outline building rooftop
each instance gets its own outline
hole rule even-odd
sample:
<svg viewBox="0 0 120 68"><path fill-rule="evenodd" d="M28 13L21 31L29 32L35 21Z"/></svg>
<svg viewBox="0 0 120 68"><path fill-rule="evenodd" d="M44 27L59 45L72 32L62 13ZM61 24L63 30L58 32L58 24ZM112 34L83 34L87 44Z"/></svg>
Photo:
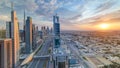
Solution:
<svg viewBox="0 0 120 68"><path fill-rule="evenodd" d="M57 56L61 56L62 55L66 56L67 55L64 49L60 47L61 48L53 49L53 54Z"/></svg>
<svg viewBox="0 0 120 68"><path fill-rule="evenodd" d="M6 41L11 40L11 38L0 38L0 41L4 41L2 40Z"/></svg>

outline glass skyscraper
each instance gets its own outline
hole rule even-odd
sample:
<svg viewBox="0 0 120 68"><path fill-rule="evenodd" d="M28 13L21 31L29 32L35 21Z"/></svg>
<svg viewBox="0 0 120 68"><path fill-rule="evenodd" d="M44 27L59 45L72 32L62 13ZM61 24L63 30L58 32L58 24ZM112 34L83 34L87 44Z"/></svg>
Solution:
<svg viewBox="0 0 120 68"><path fill-rule="evenodd" d="M59 18L56 14L54 17L53 15L53 21L54 33L54 48L59 48L60 46L60 29Z"/></svg>
<svg viewBox="0 0 120 68"><path fill-rule="evenodd" d="M20 47L19 43L20 45L19 38L19 28L18 21L16 13L16 11L12 10L11 15L11 24L12 22L11 29L11 35L13 42L13 47L12 45L13 50L12 48L13 52L13 57L12 55L13 59L13 65L14 67L12 68L16 68L16 67L19 63L19 56L20 58L19 53Z"/></svg>
<svg viewBox="0 0 120 68"><path fill-rule="evenodd" d="M25 37L26 47L25 45L26 54L30 54L32 51L32 18L31 17L27 17L25 28Z"/></svg>

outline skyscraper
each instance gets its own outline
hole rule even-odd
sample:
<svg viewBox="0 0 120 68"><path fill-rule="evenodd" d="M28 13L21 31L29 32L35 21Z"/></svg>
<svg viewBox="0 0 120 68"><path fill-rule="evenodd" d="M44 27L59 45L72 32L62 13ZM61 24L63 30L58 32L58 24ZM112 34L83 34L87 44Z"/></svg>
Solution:
<svg viewBox="0 0 120 68"><path fill-rule="evenodd" d="M39 40L38 39L39 35L38 37L39 33L39 30L37 25L36 28L36 37L37 39L35 40Z"/></svg>
<svg viewBox="0 0 120 68"><path fill-rule="evenodd" d="M26 20L25 22L26 18L25 9L24 11L24 21L23 19L24 24L23 27L24 39L23 41L25 42L25 28Z"/></svg>
<svg viewBox="0 0 120 68"><path fill-rule="evenodd" d="M53 21L54 33L54 46L55 48L59 48L60 46L60 29L59 18L56 14L54 17L53 15Z"/></svg>
<svg viewBox="0 0 120 68"><path fill-rule="evenodd" d="M59 18L56 14L54 17L53 15L53 20L54 34L54 41L53 54L53 67L56 68L68 68L67 61L67 56L65 52L62 48L61 46L60 48L61 43L60 45L60 27Z"/></svg>
<svg viewBox="0 0 120 68"><path fill-rule="evenodd" d="M18 65L19 61L19 48L20 50L19 41L19 31L18 20L16 14L16 10L15 12L12 8L11 15L11 21L12 25L11 28L12 26L11 31L11 35L13 42L13 47L12 45L13 53L13 57L12 55L13 59L13 68L14 68Z"/></svg>
<svg viewBox="0 0 120 68"><path fill-rule="evenodd" d="M35 50L36 44L36 31L35 24L33 24L32 27L32 49Z"/></svg>
<svg viewBox="0 0 120 68"><path fill-rule="evenodd" d="M31 17L27 17L25 28L25 37L26 47L25 45L26 49L24 50L26 50L26 54L28 54L32 52L32 18Z"/></svg>
<svg viewBox="0 0 120 68"><path fill-rule="evenodd" d="M12 27L12 23L10 22L6 22L6 38L11 38L12 34L11 36L12 33L11 32Z"/></svg>
<svg viewBox="0 0 120 68"><path fill-rule="evenodd" d="M0 39L0 68L13 68L12 65L12 39Z"/></svg>

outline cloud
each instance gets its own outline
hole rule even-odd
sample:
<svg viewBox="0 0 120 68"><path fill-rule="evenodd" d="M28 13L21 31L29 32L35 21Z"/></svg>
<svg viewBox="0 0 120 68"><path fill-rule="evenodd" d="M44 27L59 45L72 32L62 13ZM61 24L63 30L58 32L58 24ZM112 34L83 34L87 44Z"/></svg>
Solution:
<svg viewBox="0 0 120 68"><path fill-rule="evenodd" d="M38 7L38 6L35 2L34 0L12 0L14 4L15 9L19 11L22 10L26 9L27 12L34 12Z"/></svg>
<svg viewBox="0 0 120 68"><path fill-rule="evenodd" d="M81 22L83 24L89 24L87 23L91 24L96 25L94 24L105 23L103 22L108 23L117 23L115 22L120 23L120 18L119 13L120 15L120 10L119 10L117 11L103 15L101 15L95 16L90 18L84 19L78 22L79 24Z"/></svg>
<svg viewBox="0 0 120 68"><path fill-rule="evenodd" d="M119 15L117 11L116 10L120 9L119 6L120 6L120 2L119 0L1 0L0 5L0 14L3 14L4 12L4 15L9 12L9 13L10 15L11 3L10 5L11 1L15 2L14 3L14 8L17 12L18 18L19 20L22 20L23 14L21 14L25 8L26 10L26 15L28 15L32 17L33 17L34 21L33 19L34 22L38 22L39 25L39 21L40 21L45 24L46 22L47 21L52 22L52 16L57 13L60 17L60 23L65 26L69 24L69 25L78 24L85 24L89 23L93 24L100 22L115 21L119 21L119 16L117 15ZM8 20L3 18L8 18L6 17L2 17L0 20ZM37 19L35 18L38 17ZM7 10L8 12L6 12ZM19 19L20 17L21 19Z"/></svg>
<svg viewBox="0 0 120 68"><path fill-rule="evenodd" d="M95 12L102 12L111 8L111 6L112 8L114 4L115 5L117 1L113 0L114 1L108 1L97 6L95 10L97 11Z"/></svg>
<svg viewBox="0 0 120 68"><path fill-rule="evenodd" d="M0 20L5 21L9 21L10 19L10 17L6 15L0 15Z"/></svg>
<svg viewBox="0 0 120 68"><path fill-rule="evenodd" d="M55 10L59 7L60 3L57 4L57 0L48 0L50 1L46 0L37 0L34 2L38 5L38 9L36 9L35 13L39 15L42 15L48 17L54 14Z"/></svg>
<svg viewBox="0 0 120 68"><path fill-rule="evenodd" d="M79 15L78 13L77 15L67 19L65 19L69 22L67 23L79 24L92 23L97 22L97 19L99 22L99 18L105 17L106 19L106 15L110 15L112 13L110 12L115 12L116 11L115 6L113 9L113 5L114 7L118 1L116 0L114 0L110 1L112 0L107 0L103 1L103 0L102 1L94 0L95 1L88 0L84 0L85 3L83 4L82 5L80 9L82 10L79 11ZM120 6L120 1L119 4ZM116 17L115 15L114 17ZM107 18L109 18L108 16Z"/></svg>

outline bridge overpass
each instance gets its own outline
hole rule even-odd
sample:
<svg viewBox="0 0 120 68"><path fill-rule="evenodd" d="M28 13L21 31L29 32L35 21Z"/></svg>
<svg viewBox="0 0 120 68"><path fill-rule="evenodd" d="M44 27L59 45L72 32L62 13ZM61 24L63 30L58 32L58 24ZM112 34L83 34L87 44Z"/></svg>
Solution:
<svg viewBox="0 0 120 68"><path fill-rule="evenodd" d="M22 56L21 55L20 60L24 60L21 64L20 66L23 66L27 64L32 60L34 55L40 50L45 40L42 41L42 42L36 50L27 56Z"/></svg>
<svg viewBox="0 0 120 68"><path fill-rule="evenodd" d="M45 55L43 56L34 56L33 59L50 59L50 55Z"/></svg>

